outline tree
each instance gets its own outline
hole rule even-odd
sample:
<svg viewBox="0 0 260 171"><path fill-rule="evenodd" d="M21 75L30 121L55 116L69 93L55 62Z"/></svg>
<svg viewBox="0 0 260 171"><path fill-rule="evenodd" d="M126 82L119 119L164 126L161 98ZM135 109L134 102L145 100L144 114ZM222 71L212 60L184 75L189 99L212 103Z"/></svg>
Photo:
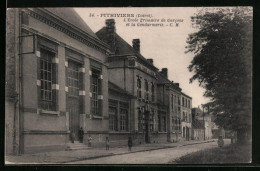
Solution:
<svg viewBox="0 0 260 171"><path fill-rule="evenodd" d="M205 88L204 96L209 97L211 101L206 105L210 105L210 112L216 116L216 124L226 129L236 130L238 133L238 139L240 143L251 138L251 127L251 120L252 76L252 8L248 7L238 7L234 8L225 8L210 11L210 12L204 9L190 18L197 27L198 31L189 35L187 39L186 53L190 52L195 54L188 68L190 72L195 72L190 81L198 80L200 85Z"/></svg>

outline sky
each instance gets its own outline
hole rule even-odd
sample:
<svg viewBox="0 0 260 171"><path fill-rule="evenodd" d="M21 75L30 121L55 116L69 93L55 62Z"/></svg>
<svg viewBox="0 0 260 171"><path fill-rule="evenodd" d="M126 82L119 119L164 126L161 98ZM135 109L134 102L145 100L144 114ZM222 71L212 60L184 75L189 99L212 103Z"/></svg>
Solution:
<svg viewBox="0 0 260 171"><path fill-rule="evenodd" d="M188 67L194 55L190 53L186 54L185 53L186 40L189 34L197 30L191 27L190 17L196 13L199 8L182 7L144 8L137 8L127 7L125 8L75 8L76 11L93 31L96 32L100 29L105 26L105 20L107 19L114 18L116 23L116 32L126 41L132 46L132 39L140 39L140 50L142 55L146 58L152 58L156 67L161 70L161 68L168 68L168 78L176 83L179 83L184 93L192 97L192 106L195 107L210 101L202 95L205 91L197 82L189 83L189 79L192 77L193 73L189 72ZM141 19L145 19L145 23L163 23L165 27L138 26L134 19L138 19L139 24ZM113 17L101 14L133 14L135 17ZM159 19L155 22L151 22L147 19ZM181 21L177 28L175 21L177 20ZM131 22L127 22L129 18L133 20ZM135 23L135 26L131 26L131 23ZM130 23L130 26L126 26L127 23ZM166 22L161 22L163 18ZM136 16L140 14L140 17Z"/></svg>

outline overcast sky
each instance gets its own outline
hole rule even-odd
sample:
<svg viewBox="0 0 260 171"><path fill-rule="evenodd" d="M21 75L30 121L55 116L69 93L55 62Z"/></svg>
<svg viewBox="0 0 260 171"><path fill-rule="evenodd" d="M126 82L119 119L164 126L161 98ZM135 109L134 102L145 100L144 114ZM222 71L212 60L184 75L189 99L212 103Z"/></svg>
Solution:
<svg viewBox="0 0 260 171"><path fill-rule="evenodd" d="M183 19L183 22L179 23L179 27L171 27L167 26L163 27L126 27L126 22L124 22L125 17L114 17L116 24L116 32L132 46L132 39L140 38L141 54L146 58L154 58L154 65L161 70L161 68L168 68L168 75L169 79L179 83L184 93L185 93L192 97L192 106L195 107L208 101L209 100L202 96L205 90L199 86L197 81L190 84L189 81L193 74L189 72L187 68L193 58L193 54L185 54L186 41L188 34L197 31L191 27L190 18L196 12L198 8L183 8L179 7L169 8L127 8L75 8L75 9L93 31L96 32L100 29L105 26L105 20L112 17L101 17L101 14L107 13L114 14L152 14L153 19ZM94 17L90 17L90 13L94 13Z"/></svg>

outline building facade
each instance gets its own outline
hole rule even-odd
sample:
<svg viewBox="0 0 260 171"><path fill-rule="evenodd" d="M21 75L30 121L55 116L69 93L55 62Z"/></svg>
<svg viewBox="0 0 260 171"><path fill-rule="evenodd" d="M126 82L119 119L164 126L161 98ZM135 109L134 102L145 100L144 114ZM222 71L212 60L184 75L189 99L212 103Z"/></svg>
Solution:
<svg viewBox="0 0 260 171"><path fill-rule="evenodd" d="M7 17L6 90L5 111L6 119L5 123L6 139L6 154L18 154L54 150L64 150L74 141L80 140L79 131L81 127L84 131L83 144L88 144L88 139L92 137L92 147L104 146L106 137L109 137L112 146L126 145L128 137L132 137L134 144L167 142L176 142L185 139L189 140L191 135L190 130L190 121L189 117L192 98L182 93L178 83L168 80L168 72L166 67L161 71L153 65L153 60L144 58L140 52L140 39L133 39L131 46L115 32L115 21L111 19L106 20L106 26L95 34L73 9L69 8L25 8L23 9L11 9L7 11ZM183 96L188 101L182 104Z"/></svg>
<svg viewBox="0 0 260 171"><path fill-rule="evenodd" d="M182 123L181 121L182 129L182 134L183 140L185 140L189 141L191 138L192 131L191 129L192 117L191 113L192 103L192 99L191 97L187 95L182 92L181 95L181 115Z"/></svg>
<svg viewBox="0 0 260 171"><path fill-rule="evenodd" d="M70 142L73 136L78 141L78 130L82 127L85 133L93 136L93 141L97 144L102 141L108 132L108 127L109 123L107 110L108 106L108 80L106 60L109 48L104 42L100 41L97 37L73 9L63 8L29 8L25 9L11 9L7 10L7 30L11 29L7 34L7 47L6 66L12 66L12 71L7 70L6 75L7 79L6 88L8 93L6 99L6 153L27 153L31 152L64 149L67 143ZM15 85L10 89L8 89L10 85ZM87 136L84 136L85 143Z"/></svg>
<svg viewBox="0 0 260 171"><path fill-rule="evenodd" d="M167 132L167 141L170 142L179 142L182 136L181 133L182 132L181 127L181 101L180 103L181 95L181 88L180 88L178 83L173 83L173 81L169 81L168 78L168 73L167 68L163 68L161 72L159 73L158 74L157 93L158 91L157 100L158 106L158 110L160 110L161 106L166 106L167 116L167 128L166 126Z"/></svg>

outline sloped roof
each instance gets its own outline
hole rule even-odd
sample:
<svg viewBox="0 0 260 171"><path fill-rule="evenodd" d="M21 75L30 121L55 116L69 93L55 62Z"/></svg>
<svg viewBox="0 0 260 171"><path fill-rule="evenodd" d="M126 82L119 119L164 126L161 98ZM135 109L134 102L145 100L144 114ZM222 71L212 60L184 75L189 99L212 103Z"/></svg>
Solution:
<svg viewBox="0 0 260 171"><path fill-rule="evenodd" d="M108 86L109 90L115 91L119 93L124 94L128 96L134 96L132 95L126 91L115 84L109 81L108 82Z"/></svg>
<svg viewBox="0 0 260 171"><path fill-rule="evenodd" d="M153 65L144 57L138 52L134 50L134 48L130 45L121 37L116 33L115 34L116 46L117 48L115 54L116 55L131 55L131 54L136 56L143 61L148 65L152 67L157 70L159 69L157 68ZM101 40L107 43L106 37L107 39L106 32L106 27L101 28L96 34L100 40Z"/></svg>
<svg viewBox="0 0 260 171"><path fill-rule="evenodd" d="M204 129L204 124L200 121L196 119L192 120L192 128L195 129Z"/></svg>
<svg viewBox="0 0 260 171"><path fill-rule="evenodd" d="M63 20L64 20L68 22L73 25L79 29L80 29L86 33L97 39L99 39L98 38L88 25L86 23L78 14L73 8L43 8L46 10L57 16Z"/></svg>

